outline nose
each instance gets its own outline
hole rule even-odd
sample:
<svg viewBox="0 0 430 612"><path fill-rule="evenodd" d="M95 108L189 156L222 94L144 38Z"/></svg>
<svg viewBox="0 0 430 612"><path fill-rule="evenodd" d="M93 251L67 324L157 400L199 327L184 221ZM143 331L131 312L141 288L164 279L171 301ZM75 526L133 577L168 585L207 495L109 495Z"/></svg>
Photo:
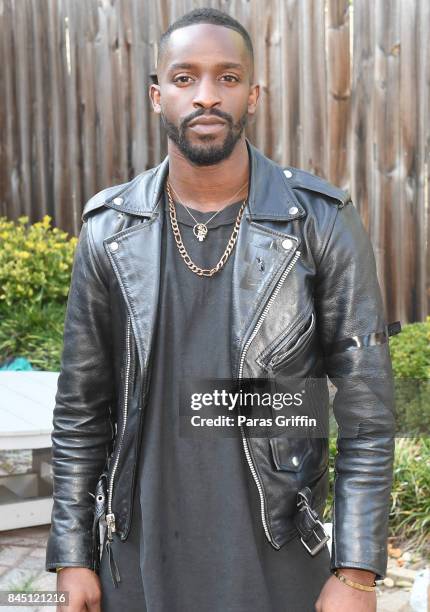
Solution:
<svg viewBox="0 0 430 612"><path fill-rule="evenodd" d="M202 78L198 86L195 91L195 95L193 101L193 106L196 108L210 108L220 104L221 102L217 86L210 77L205 77L207 78Z"/></svg>

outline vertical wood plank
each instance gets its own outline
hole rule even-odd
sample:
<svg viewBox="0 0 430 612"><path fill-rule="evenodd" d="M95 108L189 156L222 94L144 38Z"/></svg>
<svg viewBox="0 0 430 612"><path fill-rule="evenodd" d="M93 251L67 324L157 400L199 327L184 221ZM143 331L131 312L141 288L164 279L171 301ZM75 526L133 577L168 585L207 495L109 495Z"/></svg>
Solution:
<svg viewBox="0 0 430 612"><path fill-rule="evenodd" d="M20 213L20 172L18 154L17 121L18 117L16 95L16 82L14 76L14 71L16 63L15 40L13 25L13 9L11 0L6 0L1 4L0 21L0 47L3 60L3 69L0 73L0 92L2 103L0 107L0 132L2 136L0 140L0 215L16 219Z"/></svg>
<svg viewBox="0 0 430 612"><path fill-rule="evenodd" d="M430 36L430 3L426 0L418 0L416 53L417 65L417 82L413 86L419 106L417 114L418 132L417 136L418 162L418 181L416 199L417 221L418 229L415 249L417 256L419 273L415 281L417 297L417 312L408 312L409 321L422 320L430 313L430 55L428 51Z"/></svg>
<svg viewBox="0 0 430 612"><path fill-rule="evenodd" d="M96 191L101 183L99 160L97 156L97 123L98 119L97 106L97 100L99 95L96 68L95 50L97 42L98 30L97 7L96 3L89 2L87 11L78 11L76 15L77 23L77 29L81 34L81 40L76 49L77 93L80 116L80 143L82 166L81 170L82 174L81 181L82 187L80 210L84 204Z"/></svg>
<svg viewBox="0 0 430 612"><path fill-rule="evenodd" d="M280 80L280 87L282 95L282 103L280 116L274 116L273 121L277 123L282 135L280 140L282 149L282 163L296 167L300 167L303 159L303 127L301 123L305 118L300 116L300 66L301 60L299 43L300 31L298 26L299 20L299 8L300 0L279 0L279 28L281 32L281 55L279 59L279 71L274 73L274 78ZM267 84L270 91L271 84Z"/></svg>
<svg viewBox="0 0 430 612"><path fill-rule="evenodd" d="M327 135L328 155L328 179L336 181L341 188L348 188L350 180L349 173L350 164L349 153L351 149L350 144L351 89L350 52L350 30L349 26L350 4L348 0L329 0L327 4L327 93L328 131Z"/></svg>
<svg viewBox="0 0 430 612"><path fill-rule="evenodd" d="M400 4L400 79L399 121L400 125L399 175L399 183L397 187L399 192L398 210L391 220L392 229L398 243L394 248L395 252L392 260L395 264L397 284L396 291L398 298L396 311L402 320L416 317L419 311L420 294L414 280L420 280L419 254L416 248L418 237L420 233L418 203L418 185L421 178L418 142L420 101L417 96L411 94L418 79L420 49L416 47L416 40L419 35L418 6L414 0L403 0Z"/></svg>
<svg viewBox="0 0 430 612"><path fill-rule="evenodd" d="M73 232L73 227L68 220L68 214L67 209L71 207L70 190L71 183L67 152L67 133L64 128L67 124L67 115L64 97L65 65L65 44L63 22L64 24L63 2L49 3L48 18L48 29L51 34L49 38L49 70L51 82L52 126L51 141L50 145L52 152L52 173L54 201L52 206L55 222L59 226L68 231Z"/></svg>
<svg viewBox="0 0 430 612"><path fill-rule="evenodd" d="M17 134L19 165L19 201L15 201L15 205L20 214L25 214L32 218L31 207L33 199L32 144L32 136L33 122L32 105L33 97L32 90L33 84L31 68L31 39L30 35L31 29L30 23L31 13L27 2L13 4L13 24L15 39L16 63L14 67L14 72L16 92Z"/></svg>
<svg viewBox="0 0 430 612"><path fill-rule="evenodd" d="M374 13L372 3L354 3L353 10L353 57L351 107L351 190L353 200L360 213L366 228L372 236L375 231L371 218L370 209L376 206L373 169L374 157L373 131L375 108L374 89L375 49ZM379 258L378 245L374 243L378 264Z"/></svg>
<svg viewBox="0 0 430 612"><path fill-rule="evenodd" d="M324 3L307 0L300 3L300 16L301 34L300 47L301 59L300 63L301 93L301 106L300 110L304 144L301 164L303 168L321 176L326 176L327 160L327 120L326 73L325 32L325 18Z"/></svg>
<svg viewBox="0 0 430 612"><path fill-rule="evenodd" d="M388 317L399 311L399 297L397 289L397 264L400 256L398 254L393 263L393 255L399 252L399 232L400 222L399 217L401 181L400 176L401 167L399 158L400 142L399 107L400 91L400 17L399 0L394 0L388 4L383 0L376 0L375 5L375 122L374 126L375 154L374 163L372 167L375 174L375 201L372 205L375 231L373 235L380 261L380 280L383 285Z"/></svg>

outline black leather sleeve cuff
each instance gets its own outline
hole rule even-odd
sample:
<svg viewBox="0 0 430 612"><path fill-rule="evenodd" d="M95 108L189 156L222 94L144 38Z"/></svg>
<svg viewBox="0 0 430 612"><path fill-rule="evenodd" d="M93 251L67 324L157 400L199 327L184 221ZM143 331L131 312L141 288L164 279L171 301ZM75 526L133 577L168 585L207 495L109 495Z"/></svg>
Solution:
<svg viewBox="0 0 430 612"><path fill-rule="evenodd" d="M63 566L84 567L94 570L94 565L92 555L92 539L91 534L84 534L84 536L74 533L65 533L60 536L51 533L48 539L46 552L45 569L50 572L55 572L57 567Z"/></svg>

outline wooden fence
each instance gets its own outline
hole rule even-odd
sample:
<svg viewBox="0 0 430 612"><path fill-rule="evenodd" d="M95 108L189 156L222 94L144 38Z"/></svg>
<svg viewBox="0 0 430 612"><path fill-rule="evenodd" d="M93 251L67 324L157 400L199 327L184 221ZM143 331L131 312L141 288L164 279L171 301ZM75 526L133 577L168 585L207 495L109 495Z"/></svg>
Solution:
<svg viewBox="0 0 430 612"><path fill-rule="evenodd" d="M430 3L425 0L241 0L202 2L187 0L85 0L0 0L0 47L2 60L0 71L0 214L13 218L26 213L33 222L50 213L55 224L76 235L81 227L80 214L85 201L101 188L124 181L159 162L166 155L166 141L158 117L152 113L147 91L153 71L158 38L172 20L196 6L215 6L239 19L252 35L256 56L256 77L261 86L258 116L246 132L251 141L273 160L315 172L350 191L373 241L389 320L420 321L430 312L430 219L428 194L430 155Z"/></svg>

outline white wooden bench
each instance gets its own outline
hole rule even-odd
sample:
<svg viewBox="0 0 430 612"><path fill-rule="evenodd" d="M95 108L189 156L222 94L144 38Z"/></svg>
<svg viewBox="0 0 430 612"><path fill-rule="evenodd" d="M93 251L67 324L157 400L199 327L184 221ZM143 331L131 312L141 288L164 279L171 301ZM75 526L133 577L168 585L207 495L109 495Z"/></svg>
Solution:
<svg viewBox="0 0 430 612"><path fill-rule="evenodd" d="M32 467L30 472L21 474L0 475L0 510L1 514L0 531L45 524L49 524L51 520L52 499L51 437L53 412L59 372L25 371L7 371L0 371L0 451L28 449L32 451Z"/></svg>

